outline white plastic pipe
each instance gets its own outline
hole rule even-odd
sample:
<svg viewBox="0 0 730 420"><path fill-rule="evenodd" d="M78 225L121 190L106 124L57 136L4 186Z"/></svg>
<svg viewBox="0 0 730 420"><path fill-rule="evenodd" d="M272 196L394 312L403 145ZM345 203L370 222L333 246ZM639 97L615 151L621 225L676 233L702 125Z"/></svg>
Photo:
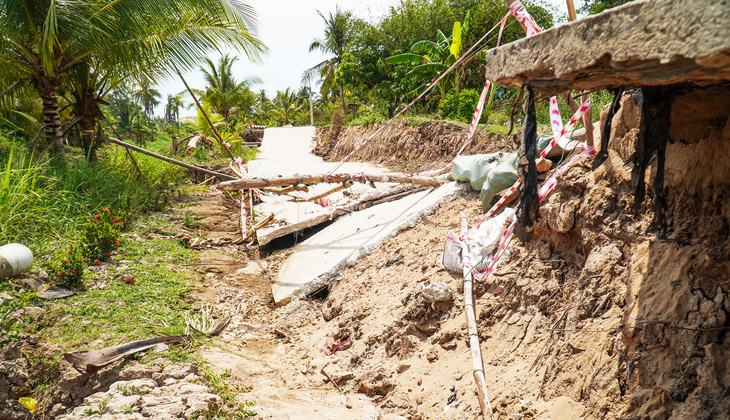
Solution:
<svg viewBox="0 0 730 420"><path fill-rule="evenodd" d="M32 267L33 261L33 255L30 249L24 245L16 243L12 243L0 247L0 279L11 277L14 277L27 271Z"/></svg>

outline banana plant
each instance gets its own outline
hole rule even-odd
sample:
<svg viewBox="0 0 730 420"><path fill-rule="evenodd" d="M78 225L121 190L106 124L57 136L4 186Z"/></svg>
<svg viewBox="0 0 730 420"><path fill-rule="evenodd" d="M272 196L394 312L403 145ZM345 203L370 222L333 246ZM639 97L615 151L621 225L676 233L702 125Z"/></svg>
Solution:
<svg viewBox="0 0 730 420"><path fill-rule="evenodd" d="M437 30L436 41L426 40L418 41L411 46L410 52L391 56L384 60L386 64L397 65L409 65L413 66L405 76L419 86L410 92L409 96L415 96L420 94L445 71L455 63L461 55L463 37L468 32L470 16L468 12L463 25L458 20L454 23L451 37L446 37L442 30ZM453 71L453 78L448 81L446 77L438 83L440 99L443 99L448 91L452 88L459 92L463 68L457 66Z"/></svg>

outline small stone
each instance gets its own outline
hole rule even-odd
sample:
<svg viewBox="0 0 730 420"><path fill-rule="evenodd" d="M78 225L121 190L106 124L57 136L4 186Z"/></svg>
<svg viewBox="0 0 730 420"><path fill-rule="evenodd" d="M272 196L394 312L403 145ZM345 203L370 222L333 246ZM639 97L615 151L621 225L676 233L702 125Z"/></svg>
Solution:
<svg viewBox="0 0 730 420"><path fill-rule="evenodd" d="M189 394L204 393L208 393L209 389L206 386L198 384L189 383L181 386L178 394Z"/></svg>
<svg viewBox="0 0 730 420"><path fill-rule="evenodd" d="M165 352L169 350L169 346L167 344L163 343L158 343L153 349L152 351L156 353L161 353Z"/></svg>
<svg viewBox="0 0 730 420"><path fill-rule="evenodd" d="M380 409L372 405L367 405L362 408L361 416L361 420L382 420L382 415Z"/></svg>
<svg viewBox="0 0 730 420"><path fill-rule="evenodd" d="M544 242L540 244L538 248L537 253L539 259L544 261L550 259L552 253L550 244L546 242Z"/></svg>
<svg viewBox="0 0 730 420"><path fill-rule="evenodd" d="M165 404L150 406L143 406L141 414L146 417L152 417L156 419L176 419L181 417L185 410L185 406L181 404L169 403L170 404Z"/></svg>
<svg viewBox="0 0 730 420"><path fill-rule="evenodd" d="M162 368L158 366L135 365L127 368L122 371L121 376L122 380L127 381L134 379L150 378L153 374L161 372Z"/></svg>
<svg viewBox="0 0 730 420"><path fill-rule="evenodd" d="M107 402L105 413L114 414L124 414L126 410L129 410L130 408L139 407L142 398L138 395L134 395L126 396L118 395L113 398Z"/></svg>
<svg viewBox="0 0 730 420"><path fill-rule="evenodd" d="M351 409L352 409L353 405L352 401L352 397L350 395L346 395L344 404L346 408Z"/></svg>
<svg viewBox="0 0 730 420"><path fill-rule="evenodd" d="M427 300L431 302L444 302L449 301L453 299L453 294L451 290L448 285L444 282L438 282L425 285L427 284L422 284L418 286L415 292L416 295L422 295Z"/></svg>

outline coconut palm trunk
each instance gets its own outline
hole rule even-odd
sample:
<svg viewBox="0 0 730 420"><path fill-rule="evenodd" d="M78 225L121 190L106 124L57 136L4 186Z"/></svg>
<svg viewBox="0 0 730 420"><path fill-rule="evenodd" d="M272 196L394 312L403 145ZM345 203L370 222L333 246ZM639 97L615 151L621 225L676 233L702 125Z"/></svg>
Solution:
<svg viewBox="0 0 730 420"><path fill-rule="evenodd" d="M61 83L60 78L45 76L36 81L36 88L38 91L42 102L44 121L44 130L47 142L51 148L53 154L61 161L65 161L64 145L61 130L61 125L60 114L58 106L58 88Z"/></svg>
<svg viewBox="0 0 730 420"><path fill-rule="evenodd" d="M347 115L345 100L344 93L344 88L342 84L340 84L339 88L341 100L341 104L343 113L343 117Z"/></svg>

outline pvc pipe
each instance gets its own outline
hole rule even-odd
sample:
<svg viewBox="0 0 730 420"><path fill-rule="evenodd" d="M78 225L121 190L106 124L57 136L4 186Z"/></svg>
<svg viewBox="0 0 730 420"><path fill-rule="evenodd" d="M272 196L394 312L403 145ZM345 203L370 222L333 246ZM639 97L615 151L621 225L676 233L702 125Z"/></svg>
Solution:
<svg viewBox="0 0 730 420"><path fill-rule="evenodd" d="M30 249L24 245L16 243L12 243L0 247L0 279L11 277L14 277L27 271L32 267L33 261L33 255Z"/></svg>

